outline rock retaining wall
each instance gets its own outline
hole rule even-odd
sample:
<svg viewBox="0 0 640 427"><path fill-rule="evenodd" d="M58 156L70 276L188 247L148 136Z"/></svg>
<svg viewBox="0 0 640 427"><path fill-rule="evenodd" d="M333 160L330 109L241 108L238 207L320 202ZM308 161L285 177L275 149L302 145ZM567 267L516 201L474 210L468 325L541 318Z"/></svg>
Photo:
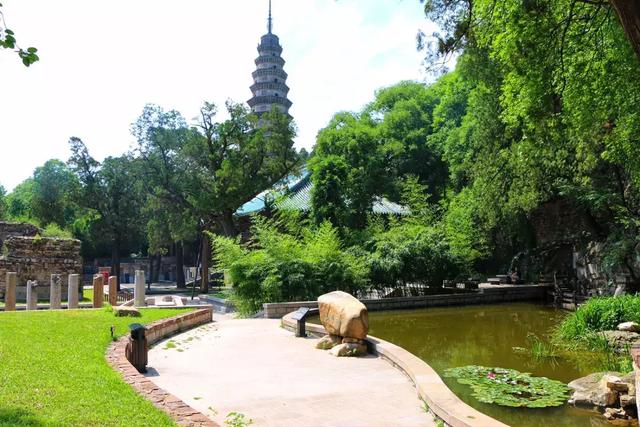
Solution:
<svg viewBox="0 0 640 427"><path fill-rule="evenodd" d="M108 348L106 356L108 363L116 370L122 373L124 380L129 384L139 393L154 404L158 408L164 411L180 426L201 427L219 427L219 425L175 396L156 385L139 372L130 364L125 355L125 351L129 336L125 335L115 342ZM145 326L147 340L149 345L176 333L183 331L208 323L212 321L212 308L206 308L157 321Z"/></svg>
<svg viewBox="0 0 640 427"><path fill-rule="evenodd" d="M458 294L434 295L415 297L410 297L379 299L361 299L369 311L424 308L431 307L498 303L520 301L543 301L549 288L547 285L503 285L481 290L477 292ZM301 301L303 302L269 303L263 305L265 318L279 318L302 307L313 308L318 308L318 301Z"/></svg>

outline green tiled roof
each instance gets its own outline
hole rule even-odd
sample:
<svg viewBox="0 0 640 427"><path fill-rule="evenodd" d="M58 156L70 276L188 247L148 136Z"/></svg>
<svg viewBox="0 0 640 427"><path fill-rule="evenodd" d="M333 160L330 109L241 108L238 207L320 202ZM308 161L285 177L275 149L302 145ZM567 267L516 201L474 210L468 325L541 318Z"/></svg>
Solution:
<svg viewBox="0 0 640 427"><path fill-rule="evenodd" d="M284 184L288 189L284 196L278 203L277 208L296 210L307 212L311 210L311 198L313 185L310 180L310 174L304 170L302 175L297 177L289 177ZM410 210L406 207L390 201L382 197L377 197L373 203L373 211L375 214L390 215L410 215ZM262 193L239 209L235 214L239 216L243 216L262 211L265 208L264 201L270 191Z"/></svg>

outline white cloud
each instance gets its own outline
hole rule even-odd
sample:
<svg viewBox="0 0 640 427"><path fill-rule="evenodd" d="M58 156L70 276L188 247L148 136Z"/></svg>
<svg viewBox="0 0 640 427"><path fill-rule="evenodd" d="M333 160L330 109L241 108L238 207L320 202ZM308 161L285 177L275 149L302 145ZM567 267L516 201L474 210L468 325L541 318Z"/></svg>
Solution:
<svg viewBox="0 0 640 427"><path fill-rule="evenodd" d="M0 183L10 189L30 175L34 168L51 158L65 159L69 156L67 141L72 135L82 138L97 159L127 151L132 141L128 128L148 102L179 110L189 120L196 115L202 101L209 100L222 105L226 99L245 102L251 95L249 89L259 37L266 31L267 0L187 0L179 2L164 0L114 0L107 2L72 0L4 0L7 24L15 31L21 46L38 46L41 61L26 69L14 54L0 51ZM296 146L311 148L318 130L322 128L336 111L358 109L372 99L375 90L401 80L422 78L421 55L414 47L417 29L428 27L417 0L274 0L274 32L280 37L294 105L291 110L299 129Z"/></svg>

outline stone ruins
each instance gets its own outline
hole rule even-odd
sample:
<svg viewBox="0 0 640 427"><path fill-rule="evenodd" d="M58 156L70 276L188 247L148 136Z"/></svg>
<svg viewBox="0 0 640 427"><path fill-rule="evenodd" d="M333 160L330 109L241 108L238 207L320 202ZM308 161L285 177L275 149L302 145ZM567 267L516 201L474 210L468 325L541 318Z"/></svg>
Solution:
<svg viewBox="0 0 640 427"><path fill-rule="evenodd" d="M80 240L40 237L41 230L31 224L0 222L0 246L2 250L0 257L0 299L4 300L7 287L7 272L16 272L16 297L18 301L27 301L27 281L33 281L37 283L32 285L31 291L37 299L48 300L53 294L54 300L67 300L68 294L68 286L62 286L68 282L69 275L82 273L82 261L80 253Z"/></svg>

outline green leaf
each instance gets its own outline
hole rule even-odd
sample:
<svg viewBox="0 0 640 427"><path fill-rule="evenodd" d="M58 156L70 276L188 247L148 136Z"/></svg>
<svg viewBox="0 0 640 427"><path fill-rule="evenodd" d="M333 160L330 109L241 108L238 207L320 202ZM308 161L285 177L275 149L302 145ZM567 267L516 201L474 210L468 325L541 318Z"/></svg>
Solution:
<svg viewBox="0 0 640 427"><path fill-rule="evenodd" d="M540 408L565 405L569 389L564 383L544 377L535 377L527 373L522 373L516 370L501 368L497 367L493 368L473 365L445 370L444 376L456 378L459 383L469 385L473 391L472 396L482 403L492 403L504 406L515 407Z"/></svg>

